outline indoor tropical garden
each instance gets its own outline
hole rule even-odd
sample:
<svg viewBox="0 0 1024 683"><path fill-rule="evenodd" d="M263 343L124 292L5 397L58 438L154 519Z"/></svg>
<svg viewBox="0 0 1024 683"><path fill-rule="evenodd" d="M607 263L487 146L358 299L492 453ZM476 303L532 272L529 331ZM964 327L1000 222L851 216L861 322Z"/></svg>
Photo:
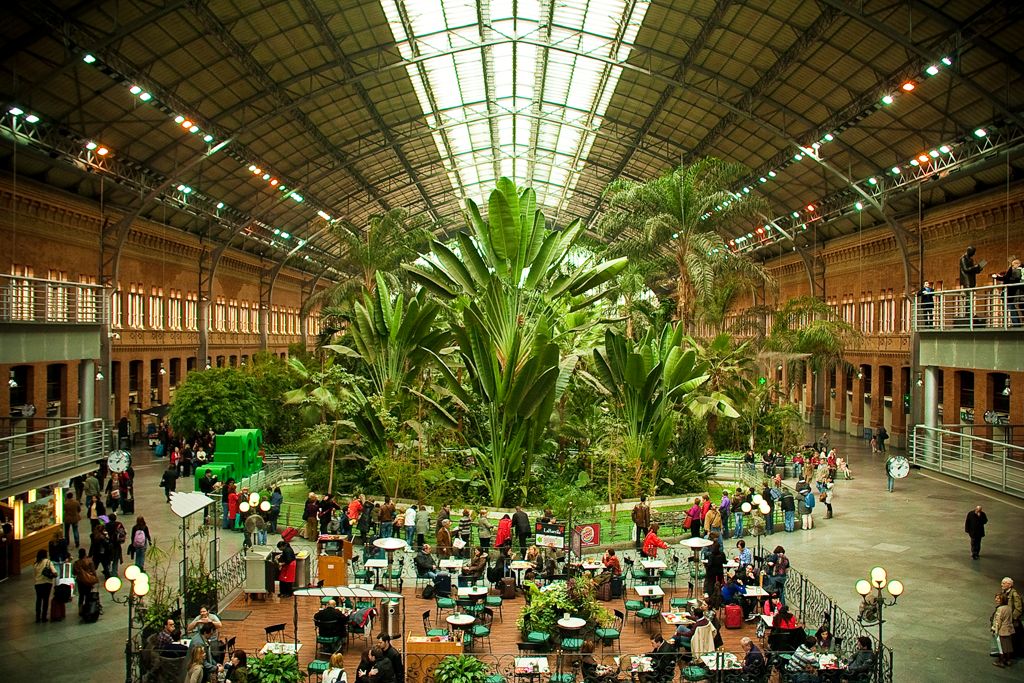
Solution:
<svg viewBox="0 0 1024 683"><path fill-rule="evenodd" d="M841 366L844 350L854 331L817 300L776 301L773 278L758 264L728 248L716 228L724 222L750 221L765 210L757 201L731 192L746 169L709 157L648 182L618 181L606 188L606 211L596 224L555 225L544 213L534 190L500 178L483 206L467 198L464 226L432 226L398 208L359 227L339 221L332 228L347 251L338 268L350 276L312 298L308 312L319 312L325 329L316 348L294 348L288 360L256 358L246 367L191 374L176 398L171 420L177 430L225 429L259 423L276 449L302 454L308 490L507 508L518 503L584 513L644 494L670 495L707 489L707 456L752 448L792 449L802 438L800 419L774 369L785 364L792 378Z"/></svg>

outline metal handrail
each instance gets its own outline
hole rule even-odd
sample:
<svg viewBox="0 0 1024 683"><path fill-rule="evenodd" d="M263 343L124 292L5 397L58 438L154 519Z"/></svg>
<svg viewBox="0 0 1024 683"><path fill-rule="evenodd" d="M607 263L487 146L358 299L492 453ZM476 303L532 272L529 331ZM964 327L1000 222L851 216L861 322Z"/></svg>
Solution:
<svg viewBox="0 0 1024 683"><path fill-rule="evenodd" d="M1024 499L1024 447L949 430L916 425L911 435L910 452L912 462L917 466L985 486Z"/></svg>
<svg viewBox="0 0 1024 683"><path fill-rule="evenodd" d="M105 432L102 419L94 419L77 423L61 425L47 429L19 434L0 439L0 486L10 486L33 480L46 475L62 473L74 467L94 463L104 454Z"/></svg>
<svg viewBox="0 0 1024 683"><path fill-rule="evenodd" d="M0 274L0 322L24 324L100 325L106 323L108 309L105 288L99 285L58 280Z"/></svg>
<svg viewBox="0 0 1024 683"><path fill-rule="evenodd" d="M1024 325L1024 290L1020 289L1021 285L1009 285L1001 284L981 287L934 291L928 303L919 292L913 303L913 330L917 332L963 331L982 331L1007 330Z"/></svg>

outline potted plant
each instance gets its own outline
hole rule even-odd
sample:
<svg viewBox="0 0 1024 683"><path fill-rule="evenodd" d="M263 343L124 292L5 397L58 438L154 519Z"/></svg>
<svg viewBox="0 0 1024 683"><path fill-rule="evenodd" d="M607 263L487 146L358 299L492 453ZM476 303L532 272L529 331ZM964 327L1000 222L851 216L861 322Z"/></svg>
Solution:
<svg viewBox="0 0 1024 683"><path fill-rule="evenodd" d="M567 612L586 620L591 627L605 627L613 621L613 616L597 601L593 580L585 576L578 576L566 581L553 584L540 591L535 585L527 584L527 589L530 593L530 600L520 613L516 623L524 637L532 631L550 634L554 632L557 620Z"/></svg>
<svg viewBox="0 0 1024 683"><path fill-rule="evenodd" d="M435 683L485 683L489 673L487 665L483 660L471 655L453 655L445 658L435 667L433 675Z"/></svg>
<svg viewBox="0 0 1024 683"><path fill-rule="evenodd" d="M303 680L303 675L299 669L297 658L292 654L281 654L269 653L261 657L250 658L248 662L248 679L254 683L298 683Z"/></svg>

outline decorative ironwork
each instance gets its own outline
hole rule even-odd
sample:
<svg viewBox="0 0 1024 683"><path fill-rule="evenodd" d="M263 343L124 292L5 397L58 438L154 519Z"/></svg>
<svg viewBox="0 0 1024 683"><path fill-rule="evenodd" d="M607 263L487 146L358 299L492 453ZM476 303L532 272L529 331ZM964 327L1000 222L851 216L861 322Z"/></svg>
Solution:
<svg viewBox="0 0 1024 683"><path fill-rule="evenodd" d="M245 550L235 554L218 564L214 572L214 576L217 583L219 596L222 598L243 585L246 577Z"/></svg>

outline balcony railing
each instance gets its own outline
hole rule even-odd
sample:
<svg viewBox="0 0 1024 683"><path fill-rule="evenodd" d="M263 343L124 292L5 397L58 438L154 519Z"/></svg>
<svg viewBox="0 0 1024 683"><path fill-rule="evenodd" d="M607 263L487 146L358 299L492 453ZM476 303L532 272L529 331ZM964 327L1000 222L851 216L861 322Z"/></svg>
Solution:
<svg viewBox="0 0 1024 683"><path fill-rule="evenodd" d="M1024 292L1013 285L996 285L976 288L935 291L930 302L922 299L920 294L914 303L914 330L920 332L953 331L957 332L1007 330L1018 328L1024 323Z"/></svg>
<svg viewBox="0 0 1024 683"><path fill-rule="evenodd" d="M101 418L87 421L60 425L45 429L17 434L0 439L0 488L12 487L51 475L54 479L63 478L63 474L77 467L93 464L105 455L105 432Z"/></svg>
<svg viewBox="0 0 1024 683"><path fill-rule="evenodd" d="M0 275L0 323L80 325L102 325L107 319L107 309L104 288L98 285L7 275Z"/></svg>
<svg viewBox="0 0 1024 683"><path fill-rule="evenodd" d="M1015 496L1024 498L1024 447L967 434L962 431L927 427L923 424L914 427L910 448L912 462L921 467L978 484Z"/></svg>

